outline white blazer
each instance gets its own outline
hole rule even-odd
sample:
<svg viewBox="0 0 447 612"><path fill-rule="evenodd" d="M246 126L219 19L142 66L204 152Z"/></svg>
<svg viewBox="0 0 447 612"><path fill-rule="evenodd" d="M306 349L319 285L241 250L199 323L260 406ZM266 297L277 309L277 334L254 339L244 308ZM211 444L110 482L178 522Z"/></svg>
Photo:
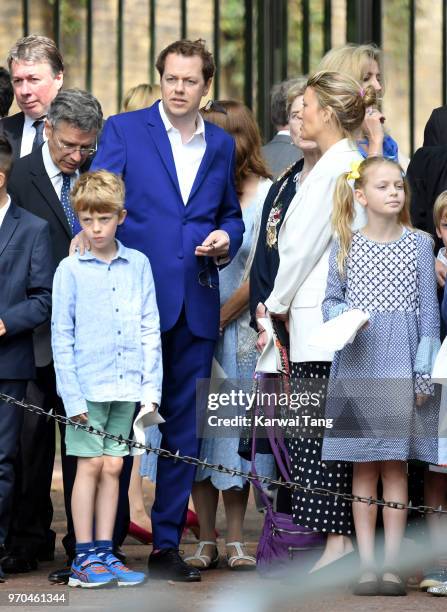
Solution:
<svg viewBox="0 0 447 612"><path fill-rule="evenodd" d="M281 314L289 313L290 339L290 361L295 362L320 361L333 361L333 352L311 347L308 343L311 332L323 322L321 310L321 305L325 295L328 270L329 255L332 239L331 217L333 205L333 196L337 179L344 172L350 171L352 162L361 161L362 157L354 144L347 139L342 139L327 150L311 171L290 204L278 236L278 244L280 263L273 290L265 303L270 313ZM356 215L353 228L356 229L366 224L366 216L364 210L356 202Z"/></svg>

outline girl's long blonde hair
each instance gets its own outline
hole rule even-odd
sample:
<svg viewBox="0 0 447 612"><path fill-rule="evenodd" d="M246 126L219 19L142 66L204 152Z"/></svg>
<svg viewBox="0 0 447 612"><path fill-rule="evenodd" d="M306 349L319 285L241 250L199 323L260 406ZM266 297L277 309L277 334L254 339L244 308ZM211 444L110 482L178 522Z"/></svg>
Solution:
<svg viewBox="0 0 447 612"><path fill-rule="evenodd" d="M352 226L355 214L354 201L354 195L349 180L351 172L341 174L337 181L334 194L334 203L332 217L332 226L339 242L339 249L337 257L338 271L344 276L346 260L348 256L352 239ZM382 164L388 164L397 168L404 177L403 169L398 163L390 159L381 157L368 157L359 165L358 172L359 176L354 180L354 189L361 189L366 185L368 170L373 167ZM410 229L413 229L410 214L410 192L408 184L404 178L403 179L405 198L404 205L398 216L398 220L400 224Z"/></svg>

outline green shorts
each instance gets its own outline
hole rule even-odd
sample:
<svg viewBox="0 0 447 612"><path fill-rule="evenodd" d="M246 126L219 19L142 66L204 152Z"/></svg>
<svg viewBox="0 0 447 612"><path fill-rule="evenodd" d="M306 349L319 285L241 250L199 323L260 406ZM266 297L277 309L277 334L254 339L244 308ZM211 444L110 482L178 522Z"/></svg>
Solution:
<svg viewBox="0 0 447 612"><path fill-rule="evenodd" d="M125 438L129 438L134 418L136 403L120 401L104 402L94 402L86 400L88 411L88 426L92 426L96 429L103 430L114 435L121 435ZM125 456L129 454L129 448L127 444L87 432L83 429L67 425L65 434L66 454L79 457L96 457L104 455L117 456Z"/></svg>

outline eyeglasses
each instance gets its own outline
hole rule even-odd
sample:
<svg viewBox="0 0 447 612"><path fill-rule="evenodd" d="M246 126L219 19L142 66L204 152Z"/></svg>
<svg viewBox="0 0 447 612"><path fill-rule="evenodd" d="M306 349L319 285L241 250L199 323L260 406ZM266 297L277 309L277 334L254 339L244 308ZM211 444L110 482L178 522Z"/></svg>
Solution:
<svg viewBox="0 0 447 612"><path fill-rule="evenodd" d="M53 133L56 144L61 151L65 154L71 154L75 152L79 152L83 156L91 156L95 154L97 149L97 145L95 141L95 147L85 147L73 145L68 145L61 143L55 132L53 127Z"/></svg>
<svg viewBox="0 0 447 612"><path fill-rule="evenodd" d="M211 271L209 265L208 258L201 256L199 259L199 263L200 269L198 275L198 281L201 286L210 288L211 289L217 289L219 285L212 280Z"/></svg>
<svg viewBox="0 0 447 612"><path fill-rule="evenodd" d="M206 112L210 112L212 111L221 113L227 115L228 113L225 107L221 104L220 103L213 100L209 100L203 109Z"/></svg>

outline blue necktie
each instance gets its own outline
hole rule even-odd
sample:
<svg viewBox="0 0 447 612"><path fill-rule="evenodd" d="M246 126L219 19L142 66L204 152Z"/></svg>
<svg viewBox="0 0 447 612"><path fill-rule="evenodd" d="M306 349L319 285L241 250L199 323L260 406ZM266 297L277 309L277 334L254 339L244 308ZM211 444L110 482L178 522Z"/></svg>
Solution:
<svg viewBox="0 0 447 612"><path fill-rule="evenodd" d="M61 192L61 196L60 200L69 225L71 230L72 236L76 235L83 228L81 228L72 208L70 198L71 180L71 176L62 172L61 173L63 180Z"/></svg>
<svg viewBox="0 0 447 612"><path fill-rule="evenodd" d="M32 148L32 152L44 143L43 130L44 132L44 121L43 119L39 119L35 121L34 121L32 125L35 129L36 133L33 141Z"/></svg>

